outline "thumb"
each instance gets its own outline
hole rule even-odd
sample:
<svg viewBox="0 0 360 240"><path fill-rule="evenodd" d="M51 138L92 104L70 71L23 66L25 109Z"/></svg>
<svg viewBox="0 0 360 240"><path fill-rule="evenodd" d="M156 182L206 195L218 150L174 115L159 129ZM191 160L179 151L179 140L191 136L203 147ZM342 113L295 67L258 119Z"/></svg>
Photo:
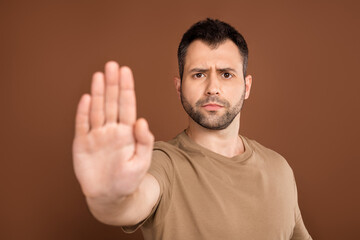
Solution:
<svg viewBox="0 0 360 240"><path fill-rule="evenodd" d="M142 118L141 118L136 121L134 125L134 129L136 144L136 156L140 159L146 159L151 158L152 150L153 150L154 138L153 134L150 132L148 124L146 120Z"/></svg>

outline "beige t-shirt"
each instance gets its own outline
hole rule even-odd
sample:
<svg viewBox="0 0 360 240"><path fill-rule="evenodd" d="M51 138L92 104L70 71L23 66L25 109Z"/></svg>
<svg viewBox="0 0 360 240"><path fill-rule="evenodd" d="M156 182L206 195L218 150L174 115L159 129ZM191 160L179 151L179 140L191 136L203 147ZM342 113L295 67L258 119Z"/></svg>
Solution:
<svg viewBox="0 0 360 240"><path fill-rule="evenodd" d="M246 137L240 136L244 144L245 152L232 158L228 158L211 151L197 144L188 137L184 131L175 138L168 142L156 142L154 147L152 163L149 172L156 178L160 185L160 196L156 205L151 213L145 220L134 226L122 228L127 233L133 232L140 227L146 240L203 240L235 239L254 240L307 240L311 238L304 225L298 205L296 185L292 170L284 158L275 152Z"/></svg>

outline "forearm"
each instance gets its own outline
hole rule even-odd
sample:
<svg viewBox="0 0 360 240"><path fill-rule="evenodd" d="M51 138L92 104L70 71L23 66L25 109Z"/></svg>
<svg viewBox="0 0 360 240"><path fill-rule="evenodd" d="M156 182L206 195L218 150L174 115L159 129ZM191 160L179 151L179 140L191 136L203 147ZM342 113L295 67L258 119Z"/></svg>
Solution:
<svg viewBox="0 0 360 240"><path fill-rule="evenodd" d="M86 200L90 210L94 217L101 222L106 224L120 226L129 226L134 225L142 220L146 218L151 211L157 200L160 192L160 188L157 182L153 176L147 174L141 183L138 188L133 194L115 199L109 199L104 197L100 198L91 198L87 197Z"/></svg>

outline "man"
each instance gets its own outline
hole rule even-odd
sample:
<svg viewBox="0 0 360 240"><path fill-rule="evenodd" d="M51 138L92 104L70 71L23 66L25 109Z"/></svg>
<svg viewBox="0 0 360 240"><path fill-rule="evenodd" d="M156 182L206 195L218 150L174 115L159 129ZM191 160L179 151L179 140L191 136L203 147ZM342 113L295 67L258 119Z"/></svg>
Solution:
<svg viewBox="0 0 360 240"><path fill-rule="evenodd" d="M132 73L128 67L120 67L114 62L108 62L105 67L105 74L97 72L93 76L91 95L85 94L79 102L76 119L76 132L73 146L74 168L92 214L99 220L107 224L121 226L125 232L132 232L141 227L145 239L263 239L311 239L303 223L297 201L297 192L293 172L283 157L256 142L238 134L240 126L240 115L243 101L249 97L253 77L246 75L248 51L246 41L232 26L217 20L207 19L192 26L183 36L178 51L180 77L175 79L175 85L183 106L189 117L189 127L170 142L155 142L145 119L136 119L135 95Z"/></svg>

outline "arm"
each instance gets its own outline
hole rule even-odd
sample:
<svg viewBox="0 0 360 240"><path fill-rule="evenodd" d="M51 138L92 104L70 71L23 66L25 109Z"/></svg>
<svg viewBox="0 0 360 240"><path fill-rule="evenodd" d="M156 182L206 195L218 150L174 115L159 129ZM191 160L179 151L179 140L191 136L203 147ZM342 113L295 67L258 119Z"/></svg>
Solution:
<svg viewBox="0 0 360 240"><path fill-rule="evenodd" d="M131 225L145 218L155 204L159 196L159 184L147 171L150 165L154 138L149 129L145 119L136 119L136 109L134 85L132 73L128 67L119 68L117 62L108 62L105 67L105 73L98 72L94 74L91 87L91 95L87 94L83 95L79 103L76 115L75 134L73 145L73 161L75 173L87 201L90 210L97 219L105 223L115 225Z"/></svg>
<svg viewBox="0 0 360 240"><path fill-rule="evenodd" d="M291 240L312 240L312 239L307 230L305 226L300 212L299 207L297 207L296 211L296 221L295 226L293 232L293 236L292 234Z"/></svg>
<svg viewBox="0 0 360 240"><path fill-rule="evenodd" d="M152 209L155 205L159 196L160 190L159 184L155 178L151 174L146 174L146 175L136 191L132 194L128 196L118 199L114 201L109 201L105 198L106 199L90 198L86 198L89 207L92 213L98 220L102 222L110 225L125 226L131 226L135 225L145 219L150 213Z"/></svg>
<svg viewBox="0 0 360 240"><path fill-rule="evenodd" d="M297 186L296 185L295 177L293 176L294 185L295 193L296 206L295 207L295 226L293 230L293 234L291 238L291 240L312 240L312 239L305 226L302 218L298 202Z"/></svg>

